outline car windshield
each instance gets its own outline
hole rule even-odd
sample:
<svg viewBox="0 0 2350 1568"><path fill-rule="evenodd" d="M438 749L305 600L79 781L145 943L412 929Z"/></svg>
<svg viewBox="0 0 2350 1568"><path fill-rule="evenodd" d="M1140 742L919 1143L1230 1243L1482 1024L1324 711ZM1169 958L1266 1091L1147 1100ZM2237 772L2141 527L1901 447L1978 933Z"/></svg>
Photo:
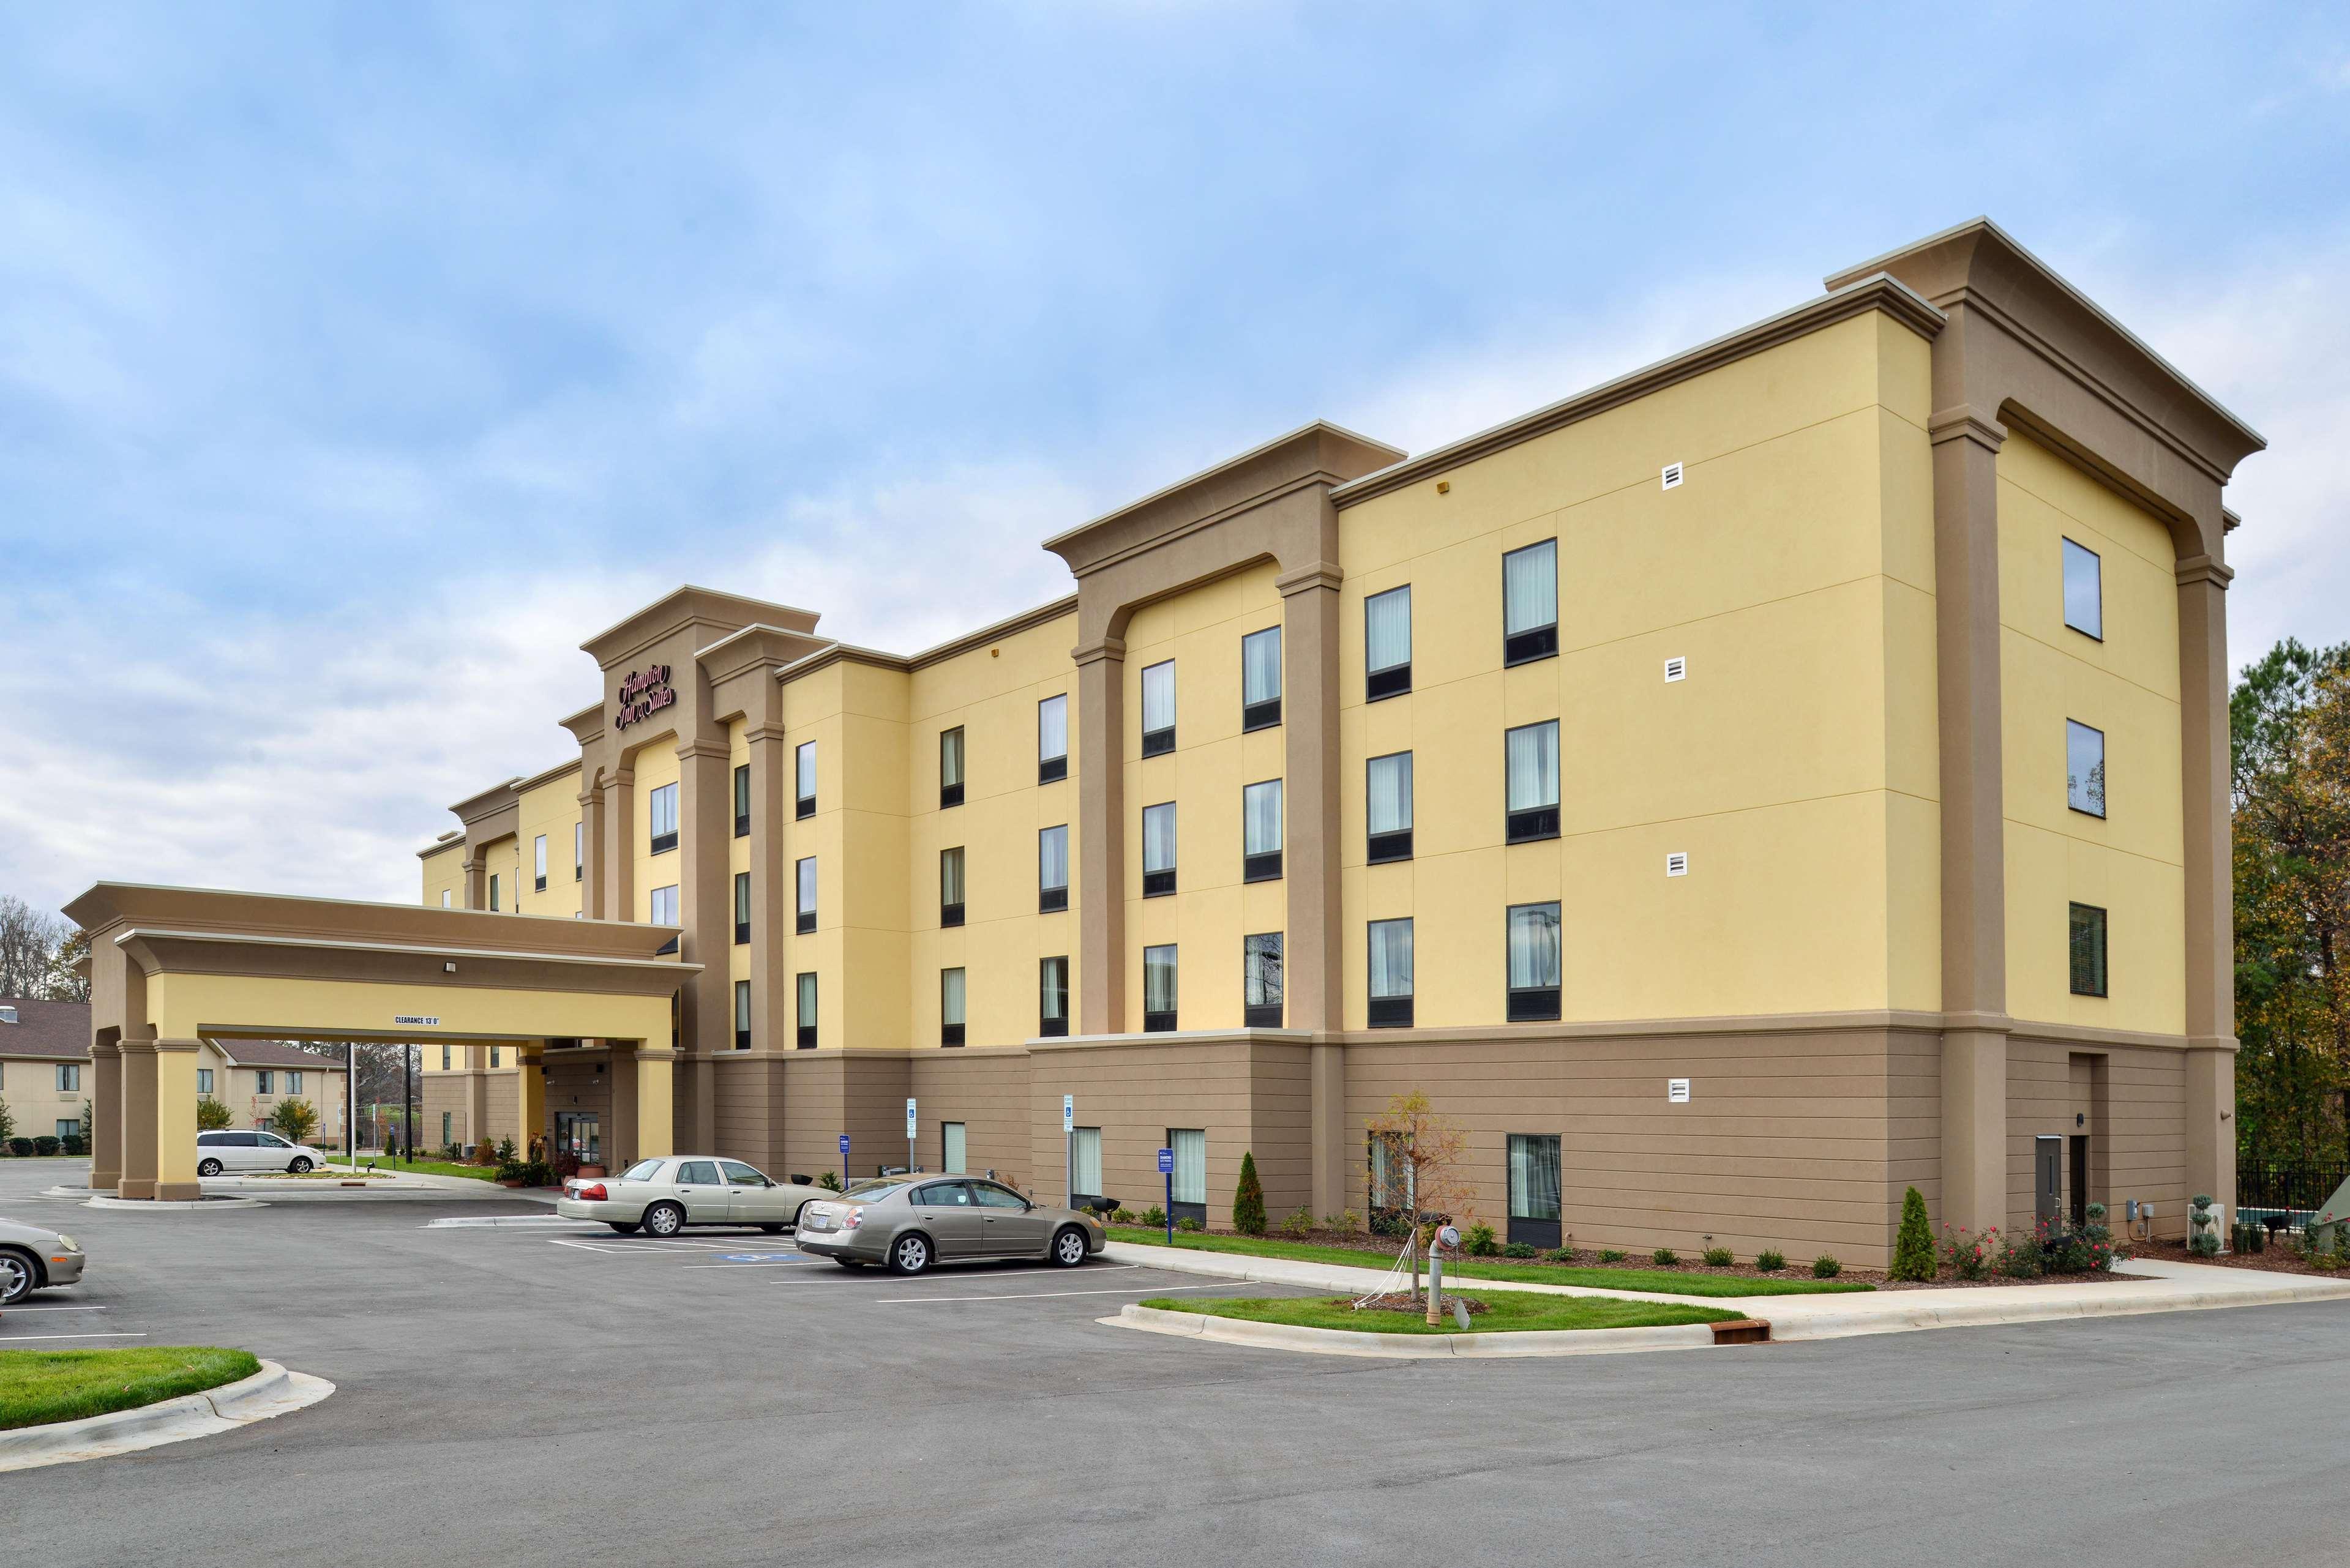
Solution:
<svg viewBox="0 0 2350 1568"><path fill-rule="evenodd" d="M663 1168L664 1161L658 1159L648 1159L639 1162L623 1173L619 1179L625 1181L644 1182L653 1180Z"/></svg>
<svg viewBox="0 0 2350 1568"><path fill-rule="evenodd" d="M843 1198L858 1202L873 1202L885 1199L908 1184L903 1179L868 1179L850 1185L842 1194Z"/></svg>

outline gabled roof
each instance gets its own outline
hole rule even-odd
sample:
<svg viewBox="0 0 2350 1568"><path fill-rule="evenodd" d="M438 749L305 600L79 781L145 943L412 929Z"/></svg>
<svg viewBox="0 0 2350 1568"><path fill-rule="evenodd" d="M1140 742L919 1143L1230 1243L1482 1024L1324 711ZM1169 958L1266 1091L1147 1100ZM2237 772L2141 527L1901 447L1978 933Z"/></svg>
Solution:
<svg viewBox="0 0 2350 1568"><path fill-rule="evenodd" d="M91 1037L90 1009L87 1002L0 997L0 1009L13 1008L19 1022L13 1024L0 1021L0 1057L37 1057L60 1060L86 1060Z"/></svg>
<svg viewBox="0 0 2350 1568"><path fill-rule="evenodd" d="M345 1070L342 1061L280 1042L243 1039L218 1039L208 1041L233 1065L251 1067L283 1067L339 1073Z"/></svg>

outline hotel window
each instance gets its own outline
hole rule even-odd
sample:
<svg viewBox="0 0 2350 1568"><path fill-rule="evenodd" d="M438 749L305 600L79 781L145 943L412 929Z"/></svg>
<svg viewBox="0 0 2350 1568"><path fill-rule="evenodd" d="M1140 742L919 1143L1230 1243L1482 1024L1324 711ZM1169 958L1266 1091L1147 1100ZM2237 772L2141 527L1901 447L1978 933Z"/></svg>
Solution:
<svg viewBox="0 0 2350 1568"><path fill-rule="evenodd" d="M535 891L546 891L547 878L547 839L545 835L535 836L534 846L534 862Z"/></svg>
<svg viewBox="0 0 2350 1568"><path fill-rule="evenodd" d="M1504 665L1517 665L1556 655L1558 647L1555 539L1506 553L1503 557L1504 615Z"/></svg>
<svg viewBox="0 0 2350 1568"><path fill-rule="evenodd" d="M2102 818L2106 815L2106 737L2102 731L2069 719L2066 722L2068 805L2071 810Z"/></svg>
<svg viewBox="0 0 2350 1568"><path fill-rule="evenodd" d="M442 1143L444 1149L448 1147L454 1142L453 1134L453 1113L445 1110L442 1115Z"/></svg>
<svg viewBox="0 0 2350 1568"><path fill-rule="evenodd" d="M1252 1028L1281 1028L1284 1023L1284 932L1272 932L1244 936L1244 1026Z"/></svg>
<svg viewBox="0 0 2350 1568"><path fill-rule="evenodd" d="M795 819L810 818L816 814L817 791L816 770L817 758L816 742L809 742L797 745L795 752Z"/></svg>
<svg viewBox="0 0 2350 1568"><path fill-rule="evenodd" d="M2077 903L2070 904L2070 992L2075 995L2101 997L2107 996L2107 912L2106 909Z"/></svg>
<svg viewBox="0 0 2350 1568"><path fill-rule="evenodd" d="M300 1095L303 1091L303 1084L304 1075L299 1071L287 1071L286 1075L286 1093L290 1095Z"/></svg>
<svg viewBox="0 0 2350 1568"><path fill-rule="evenodd" d="M941 971L941 1044L945 1046L960 1046L965 1044L965 1003L966 972L963 968L951 968Z"/></svg>
<svg viewBox="0 0 2350 1568"><path fill-rule="evenodd" d="M1561 1015L1562 946L1560 904L1551 902L1511 907L1507 912L1508 989L1507 1019L1512 1022L1557 1020Z"/></svg>
<svg viewBox="0 0 2350 1568"><path fill-rule="evenodd" d="M78 1118L57 1118L54 1124L54 1136L62 1143L66 1140L78 1137L81 1125Z"/></svg>
<svg viewBox="0 0 2350 1568"><path fill-rule="evenodd" d="M272 1074L266 1070L255 1070L255 1094L262 1096L271 1095L274 1091L272 1085Z"/></svg>
<svg viewBox="0 0 2350 1568"><path fill-rule="evenodd" d="M940 857L940 922L942 927L961 927L965 921L965 848L957 846L941 851Z"/></svg>
<svg viewBox="0 0 2350 1568"><path fill-rule="evenodd" d="M1555 1249L1561 1242L1560 1138L1555 1135L1507 1135L1508 1193L1508 1241Z"/></svg>
<svg viewBox="0 0 2350 1568"><path fill-rule="evenodd" d="M1065 780L1067 775L1067 696L1063 694L1041 700L1037 706L1037 733L1038 781L1040 784Z"/></svg>
<svg viewBox="0 0 2350 1568"><path fill-rule="evenodd" d="M1146 1032L1172 1032L1176 1029L1178 992L1177 981L1177 947L1173 944L1146 947L1144 950L1144 1012Z"/></svg>
<svg viewBox="0 0 2350 1568"><path fill-rule="evenodd" d="M1411 689L1411 657L1410 588L1407 586L1367 597L1364 603L1367 701L1376 701L1409 692Z"/></svg>
<svg viewBox="0 0 2350 1568"><path fill-rule="evenodd" d="M1047 1037L1066 1036L1069 1033L1068 997L1069 959L1066 956L1045 957L1040 962L1039 1034Z"/></svg>
<svg viewBox="0 0 2350 1568"><path fill-rule="evenodd" d="M1413 921L1407 918L1368 922L1368 1023L1371 1027L1410 1027L1414 1021Z"/></svg>
<svg viewBox="0 0 2350 1568"><path fill-rule="evenodd" d="M1176 890L1176 807L1172 802L1145 807L1142 813L1143 897L1171 896Z"/></svg>
<svg viewBox="0 0 2350 1568"><path fill-rule="evenodd" d="M746 837L750 835L752 812L751 798L751 775L749 764L737 764L733 771L734 837Z"/></svg>
<svg viewBox="0 0 2350 1568"><path fill-rule="evenodd" d="M816 857L800 858L795 864L796 893L796 909L795 930L802 935L816 930L817 897L817 864Z"/></svg>
<svg viewBox="0 0 2350 1568"><path fill-rule="evenodd" d="M734 940L737 945L747 945L751 939L752 908L751 872L746 871L733 874Z"/></svg>
<svg viewBox="0 0 2350 1568"><path fill-rule="evenodd" d="M1088 1198L1102 1196L1101 1137L1098 1127L1077 1127L1072 1128L1069 1159L1069 1184L1072 1196L1080 1205Z"/></svg>
<svg viewBox="0 0 2350 1568"><path fill-rule="evenodd" d="M213 1093L213 1069L206 1068L199 1068L197 1075L199 1094L207 1097Z"/></svg>
<svg viewBox="0 0 2350 1568"><path fill-rule="evenodd" d="M733 991L734 1025L734 1044L737 1050L747 1050L751 1044L752 1015L752 986L748 980L735 981Z"/></svg>
<svg viewBox="0 0 2350 1568"><path fill-rule="evenodd" d="M586 856L585 823L575 823L574 841L575 845L575 882L584 881L584 870Z"/></svg>
<svg viewBox="0 0 2350 1568"><path fill-rule="evenodd" d="M1283 875L1283 781L1276 779L1246 785L1243 791L1243 882L1254 882L1279 879Z"/></svg>
<svg viewBox="0 0 2350 1568"><path fill-rule="evenodd" d="M452 1070L452 1047L445 1043L442 1048L441 1058L441 1067L442 1071Z"/></svg>
<svg viewBox="0 0 2350 1568"><path fill-rule="evenodd" d="M1172 1151L1170 1205L1173 1219L1191 1218L1204 1224L1207 1187L1206 1162L1206 1135L1204 1129L1170 1128L1168 1132L1168 1146Z"/></svg>
<svg viewBox="0 0 2350 1568"><path fill-rule="evenodd" d="M678 843L678 784L671 783L654 789L650 794L649 817L650 853L658 854L674 850Z"/></svg>
<svg viewBox="0 0 2350 1568"><path fill-rule="evenodd" d="M80 1091L80 1066L77 1064L61 1064L57 1066L57 1091L60 1093L73 1093Z"/></svg>
<svg viewBox="0 0 2350 1568"><path fill-rule="evenodd" d="M1278 726L1282 722L1282 629L1277 626L1244 636L1242 640L1243 687L1243 731L1246 732Z"/></svg>
<svg viewBox="0 0 2350 1568"><path fill-rule="evenodd" d="M676 926L679 922L679 887L673 884L651 888L649 897L649 922L658 925Z"/></svg>
<svg viewBox="0 0 2350 1568"><path fill-rule="evenodd" d="M798 1049L814 1049L818 1044L818 1003L817 975L814 972L801 972L795 978L795 1044Z"/></svg>
<svg viewBox="0 0 2350 1568"><path fill-rule="evenodd" d="M1411 859L1413 852L1413 763L1410 751L1370 758L1367 765L1367 860L1372 864Z"/></svg>
<svg viewBox="0 0 2350 1568"><path fill-rule="evenodd" d="M1140 672L1141 698L1141 756L1147 758L1173 752L1175 745L1176 710L1174 661L1167 660L1146 668Z"/></svg>
<svg viewBox="0 0 2350 1568"><path fill-rule="evenodd" d="M2102 642L2102 614L2101 559L2098 554L2066 538L2062 541L2064 612L2064 625Z"/></svg>
<svg viewBox="0 0 2350 1568"><path fill-rule="evenodd" d="M1066 824L1039 830L1039 912L1063 911L1068 908L1069 868Z"/></svg>
<svg viewBox="0 0 2350 1568"><path fill-rule="evenodd" d="M941 1122L941 1170L948 1174L961 1174L966 1171L967 1153L966 1124L960 1122Z"/></svg>
<svg viewBox="0 0 2350 1568"><path fill-rule="evenodd" d="M441 894L441 908L448 909L452 907L452 893L451 889L443 888Z"/></svg>
<svg viewBox="0 0 2350 1568"><path fill-rule="evenodd" d="M964 799L965 774L965 733L962 726L941 732L940 738L940 805L941 809L961 805Z"/></svg>
<svg viewBox="0 0 2350 1568"><path fill-rule="evenodd" d="M502 889L500 874L492 873L488 878L489 909L493 911L499 911L502 908Z"/></svg>
<svg viewBox="0 0 2350 1568"><path fill-rule="evenodd" d="M1558 722L1554 721L1509 730L1505 732L1506 798L1506 840L1511 844L1557 837L1560 834Z"/></svg>
<svg viewBox="0 0 2350 1568"><path fill-rule="evenodd" d="M501 1064L501 1047L493 1044L489 1049L488 1065L494 1069L500 1067Z"/></svg>

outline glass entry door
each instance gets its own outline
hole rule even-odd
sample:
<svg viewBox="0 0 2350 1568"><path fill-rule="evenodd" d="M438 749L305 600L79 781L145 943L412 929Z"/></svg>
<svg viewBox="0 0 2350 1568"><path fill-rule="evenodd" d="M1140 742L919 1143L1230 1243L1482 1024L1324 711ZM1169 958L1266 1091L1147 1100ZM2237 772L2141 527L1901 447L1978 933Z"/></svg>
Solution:
<svg viewBox="0 0 2350 1568"><path fill-rule="evenodd" d="M600 1122L598 1114L558 1111L556 1116L556 1149L572 1155L582 1164L601 1164Z"/></svg>

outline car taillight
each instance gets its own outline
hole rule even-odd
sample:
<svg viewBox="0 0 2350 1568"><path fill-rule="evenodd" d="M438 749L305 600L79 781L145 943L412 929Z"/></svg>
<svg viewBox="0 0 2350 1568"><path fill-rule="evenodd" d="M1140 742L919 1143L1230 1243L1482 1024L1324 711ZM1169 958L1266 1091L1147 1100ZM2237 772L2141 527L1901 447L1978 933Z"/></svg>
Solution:
<svg viewBox="0 0 2350 1568"><path fill-rule="evenodd" d="M861 1224L861 1210L850 1209L841 1218L840 1228L844 1230L851 1230L858 1228Z"/></svg>
<svg viewBox="0 0 2350 1568"><path fill-rule="evenodd" d="M575 1196L578 1200L598 1202L608 1200L606 1188L600 1183L579 1186L575 1190Z"/></svg>

